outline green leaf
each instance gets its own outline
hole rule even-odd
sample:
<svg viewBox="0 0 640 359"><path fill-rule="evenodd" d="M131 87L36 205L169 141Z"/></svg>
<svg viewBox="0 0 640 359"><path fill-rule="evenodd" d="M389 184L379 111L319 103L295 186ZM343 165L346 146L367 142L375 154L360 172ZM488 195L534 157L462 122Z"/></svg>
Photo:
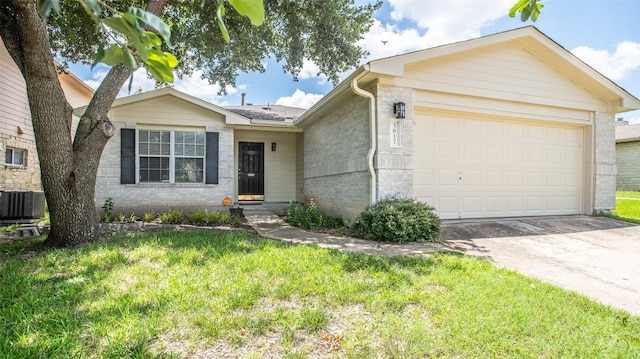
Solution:
<svg viewBox="0 0 640 359"><path fill-rule="evenodd" d="M102 9L99 3L95 0L80 0L80 4L81 4L85 11L95 22L99 22L102 14Z"/></svg>
<svg viewBox="0 0 640 359"><path fill-rule="evenodd" d="M51 11L52 10L53 10L57 13L61 12L60 11L60 7L59 0L38 0L38 10L40 14L44 17L48 17Z"/></svg>
<svg viewBox="0 0 640 359"><path fill-rule="evenodd" d="M144 40L147 46L151 48L156 47L160 47L162 44L162 40L154 33L149 31L145 31L143 37Z"/></svg>
<svg viewBox="0 0 640 359"><path fill-rule="evenodd" d="M527 21L527 20L530 16L531 12L530 8L528 6L523 9L522 8L521 15L521 21L523 22Z"/></svg>
<svg viewBox="0 0 640 359"><path fill-rule="evenodd" d="M242 15L249 17L251 21L252 25L257 26L261 25L264 20L264 6L262 0L228 0L231 5Z"/></svg>
<svg viewBox="0 0 640 359"><path fill-rule="evenodd" d="M522 8L526 6L529 0L519 0L509 11L509 17L513 18L519 10L520 12Z"/></svg>
<svg viewBox="0 0 640 359"><path fill-rule="evenodd" d="M167 52L162 52L156 49L154 49L149 51L149 55L147 61L145 61L145 66L150 73L159 81L165 81L169 83L173 83L173 74L171 69L176 67L178 63L177 59L171 54Z"/></svg>
<svg viewBox="0 0 640 359"><path fill-rule="evenodd" d="M159 17L142 9L136 7L132 7L127 11L130 13L142 22L157 31L169 48L173 48L170 42L171 35L169 26Z"/></svg>
<svg viewBox="0 0 640 359"><path fill-rule="evenodd" d="M229 43L230 41L230 37L227 29L225 25L223 20L224 12L224 7L222 2L220 2L217 11L217 20L218 26L222 34L225 41L225 42Z"/></svg>
<svg viewBox="0 0 640 359"><path fill-rule="evenodd" d="M128 48L124 48L123 51L123 63L127 66L133 69L137 69L138 68L138 64L130 50Z"/></svg>
<svg viewBox="0 0 640 359"><path fill-rule="evenodd" d="M519 0L509 11L509 17L515 17L516 13L520 11L520 18L523 23L529 19L535 22L540 14L540 10L545 6L537 2L540 0Z"/></svg>
<svg viewBox="0 0 640 359"><path fill-rule="evenodd" d="M129 23L123 16L115 15L111 17L103 20L103 23L110 28L122 34L128 38L131 39L136 31L136 28Z"/></svg>
<svg viewBox="0 0 640 359"><path fill-rule="evenodd" d="M164 56L168 66L173 69L174 68L179 64L179 62L176 57L172 54L168 52L163 52L163 54Z"/></svg>
<svg viewBox="0 0 640 359"><path fill-rule="evenodd" d="M174 78L171 70L162 63L154 61L150 59L145 64L146 69L159 81L165 81L169 83L173 83Z"/></svg>
<svg viewBox="0 0 640 359"><path fill-rule="evenodd" d="M94 58L94 62L91 67L91 69L93 69L97 63L101 62L105 55L105 51L103 47L103 44L102 43L98 45L98 48L96 54Z"/></svg>
<svg viewBox="0 0 640 359"><path fill-rule="evenodd" d="M108 65L112 66L116 66L124 61L124 54L121 48L117 44L113 44L104 51L104 55L100 61Z"/></svg>

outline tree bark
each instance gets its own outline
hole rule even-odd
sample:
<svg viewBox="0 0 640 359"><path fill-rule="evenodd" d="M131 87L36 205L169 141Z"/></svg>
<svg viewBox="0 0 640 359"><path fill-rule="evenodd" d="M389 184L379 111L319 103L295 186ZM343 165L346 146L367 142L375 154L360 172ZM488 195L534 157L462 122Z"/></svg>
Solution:
<svg viewBox="0 0 640 359"><path fill-rule="evenodd" d="M51 51L45 20L40 17L35 0L12 0L0 4L0 33L11 56L24 77L39 158L42 182L50 214L51 231L43 244L53 247L73 246L98 239L100 234L95 201L95 186L98 166L102 152L109 138L102 130L103 124L109 122L107 114L120 89L134 70L122 65L114 66L96 91L80 122L73 143L70 134L73 110L67 101L58 79ZM158 15L168 0L151 0L147 8Z"/></svg>

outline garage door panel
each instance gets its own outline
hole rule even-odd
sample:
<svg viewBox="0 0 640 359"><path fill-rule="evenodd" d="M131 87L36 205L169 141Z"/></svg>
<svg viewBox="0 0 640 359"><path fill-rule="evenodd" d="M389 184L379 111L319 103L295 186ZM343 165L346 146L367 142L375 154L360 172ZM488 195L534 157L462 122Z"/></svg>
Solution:
<svg viewBox="0 0 640 359"><path fill-rule="evenodd" d="M439 171L438 180L439 178L438 183L442 186L457 186L459 182L459 178L458 171L456 170L450 170L444 169Z"/></svg>
<svg viewBox="0 0 640 359"><path fill-rule="evenodd" d="M418 114L414 131L414 196L435 206L442 218L471 218L530 215L579 214L582 208L583 128L529 121L477 118L447 114Z"/></svg>

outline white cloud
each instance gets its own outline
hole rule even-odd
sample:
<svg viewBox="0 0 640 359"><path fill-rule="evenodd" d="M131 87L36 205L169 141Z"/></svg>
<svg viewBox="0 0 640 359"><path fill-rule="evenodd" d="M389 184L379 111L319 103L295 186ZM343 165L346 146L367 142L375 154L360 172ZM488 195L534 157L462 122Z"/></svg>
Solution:
<svg viewBox="0 0 640 359"><path fill-rule="evenodd" d="M298 80L313 79L317 79L317 84L325 84L328 80L326 75L322 74L318 75L320 70L317 64L307 59L303 59L303 66L298 76Z"/></svg>
<svg viewBox="0 0 640 359"><path fill-rule="evenodd" d="M366 61L374 60L429 47L424 34L420 34L416 29L399 29L396 25L384 24L377 20L375 20L371 28L361 41L357 44L370 53Z"/></svg>
<svg viewBox="0 0 640 359"><path fill-rule="evenodd" d="M513 4L515 0L390 0L389 2L392 7L391 17L396 21L409 20L414 22L423 29L429 29L425 36L428 43L432 46L473 38L480 36L480 29L485 26L506 15Z"/></svg>
<svg viewBox="0 0 640 359"><path fill-rule="evenodd" d="M378 20L374 20L372 27L358 44L371 53L367 61L469 39L481 36L480 29L500 18L507 15L508 10L513 4L513 0L450 0L446 1L438 0L389 0L392 8L391 16L394 21L409 21L418 25L411 28L402 28L395 24L384 24Z"/></svg>
<svg viewBox="0 0 640 359"><path fill-rule="evenodd" d="M605 50L596 50L587 46L580 46L570 51L579 58L612 80L616 81L626 78L631 72L640 68L640 43L625 41L618 44L614 53L610 53Z"/></svg>
<svg viewBox="0 0 640 359"><path fill-rule="evenodd" d="M176 89L203 100L219 105L228 105L227 101L222 97L217 94L220 88L219 84L210 84L207 80L202 78L202 71L198 70L189 76L184 76L181 80L176 77L172 86ZM146 92L156 89L156 80L149 78L144 67L134 71L131 92L129 94L129 80L126 81L119 93L117 97L123 97L135 94L139 92ZM92 73L92 78L84 81L90 86L95 89L99 86L110 69L105 66L104 68L99 68ZM247 88L247 85L242 84L236 87L226 86L227 95L232 95Z"/></svg>
<svg viewBox="0 0 640 359"><path fill-rule="evenodd" d="M324 96L320 94L307 94L297 88L292 96L285 97L281 97L277 100L275 104L278 105L288 106L302 108L306 109L311 107Z"/></svg>

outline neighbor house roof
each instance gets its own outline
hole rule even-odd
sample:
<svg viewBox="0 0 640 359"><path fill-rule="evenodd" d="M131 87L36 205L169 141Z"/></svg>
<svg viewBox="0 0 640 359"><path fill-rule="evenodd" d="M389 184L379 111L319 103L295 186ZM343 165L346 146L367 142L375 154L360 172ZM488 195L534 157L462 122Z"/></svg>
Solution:
<svg viewBox="0 0 640 359"><path fill-rule="evenodd" d="M640 124L634 124L632 125L620 125L615 127L615 139L617 143L623 142L627 142L640 141Z"/></svg>
<svg viewBox="0 0 640 359"><path fill-rule="evenodd" d="M400 55L374 60L356 69L353 73L319 101L295 122L300 124L326 111L328 103L340 97L343 93L347 92L354 78L361 87L374 82L379 78L390 77L402 77L408 65L438 60L451 55L512 42L517 42L542 60L552 65L555 69L608 103L613 113L618 113L640 109L640 100L588 65L533 26L528 26L478 38L444 45Z"/></svg>

